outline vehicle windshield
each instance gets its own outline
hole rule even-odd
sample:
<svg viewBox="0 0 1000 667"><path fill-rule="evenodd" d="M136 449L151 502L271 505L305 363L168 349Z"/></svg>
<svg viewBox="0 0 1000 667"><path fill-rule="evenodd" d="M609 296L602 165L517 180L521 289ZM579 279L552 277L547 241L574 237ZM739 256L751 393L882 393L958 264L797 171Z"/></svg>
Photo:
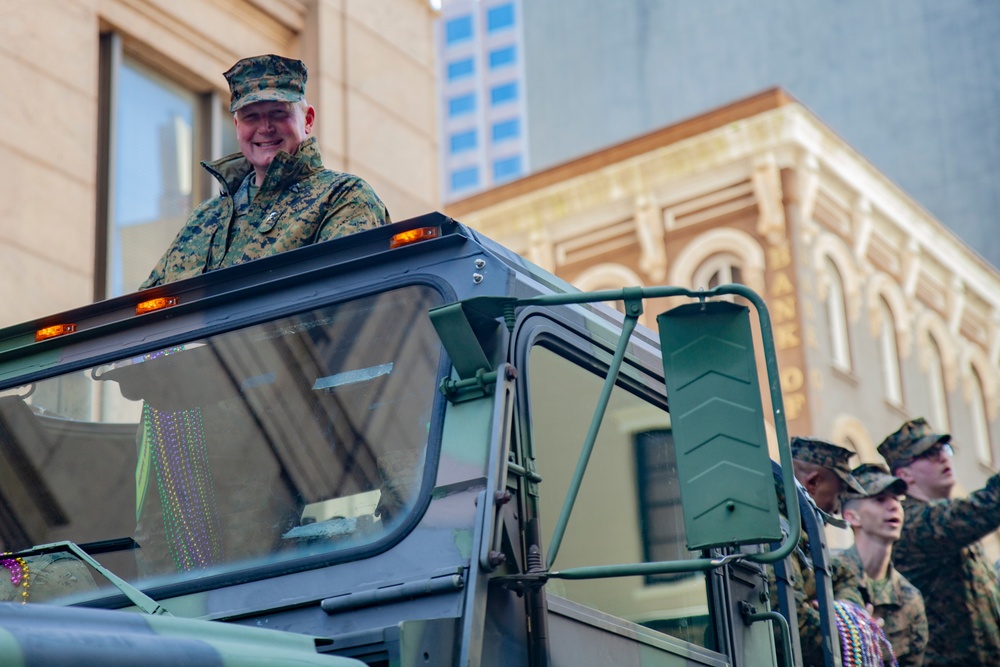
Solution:
<svg viewBox="0 0 1000 667"><path fill-rule="evenodd" d="M324 553L372 546L398 528L418 496L437 393L441 348L427 313L443 299L429 286L409 286L157 350L0 392L0 546L6 553L65 539L78 543L125 580L152 585ZM0 600L47 601L71 599L108 585L70 555L47 554L22 558L0 557Z"/></svg>

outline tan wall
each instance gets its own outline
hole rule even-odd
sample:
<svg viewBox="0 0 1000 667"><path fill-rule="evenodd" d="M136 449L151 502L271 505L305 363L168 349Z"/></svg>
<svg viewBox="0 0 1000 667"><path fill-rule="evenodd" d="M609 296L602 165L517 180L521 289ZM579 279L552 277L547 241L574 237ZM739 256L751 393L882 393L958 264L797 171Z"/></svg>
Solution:
<svg viewBox="0 0 1000 667"><path fill-rule="evenodd" d="M317 133L327 166L356 173L370 182L386 203L395 220L439 209L433 30L434 13L423 0L43 0L0 0L0 64L9 81L0 98L0 111L8 123L0 138L0 327L87 303L93 299L97 229L98 79L100 32L113 29L123 36L123 49L196 92L215 91L228 98L223 72L242 56L273 52L304 59L310 69L309 98L318 111Z"/></svg>

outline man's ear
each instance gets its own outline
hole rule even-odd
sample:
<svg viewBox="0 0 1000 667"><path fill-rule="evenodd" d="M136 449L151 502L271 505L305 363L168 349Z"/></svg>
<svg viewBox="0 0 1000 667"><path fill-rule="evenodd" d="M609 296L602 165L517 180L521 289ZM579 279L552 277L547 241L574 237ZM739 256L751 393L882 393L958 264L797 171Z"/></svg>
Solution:
<svg viewBox="0 0 1000 667"><path fill-rule="evenodd" d="M858 513L852 509L843 507L842 504L841 510L843 519L848 522L852 528L859 529L861 528L861 522Z"/></svg>
<svg viewBox="0 0 1000 667"><path fill-rule="evenodd" d="M897 477L905 481L909 485L913 485L914 479L912 475L907 467L902 467L895 470L892 474Z"/></svg>
<svg viewBox="0 0 1000 667"><path fill-rule="evenodd" d="M810 496L814 496L816 490L819 484L821 475L820 475L819 471L814 470L806 473L801 482L804 488L809 492Z"/></svg>
<svg viewBox="0 0 1000 667"><path fill-rule="evenodd" d="M313 106L309 105L305 111L304 116L304 126L305 134L308 135L312 133L315 120L315 110Z"/></svg>

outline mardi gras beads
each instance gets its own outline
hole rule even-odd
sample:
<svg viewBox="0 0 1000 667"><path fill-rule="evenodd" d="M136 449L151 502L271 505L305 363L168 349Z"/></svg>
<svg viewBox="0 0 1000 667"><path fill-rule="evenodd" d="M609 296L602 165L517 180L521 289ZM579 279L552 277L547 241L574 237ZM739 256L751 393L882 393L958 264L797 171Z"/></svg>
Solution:
<svg viewBox="0 0 1000 667"><path fill-rule="evenodd" d="M5 568L10 571L11 577L11 584L16 587L20 586L22 588L21 595L21 600L22 604L27 603L29 594L30 582L30 572L27 564L23 558L13 556L9 553L0 554L0 567Z"/></svg>

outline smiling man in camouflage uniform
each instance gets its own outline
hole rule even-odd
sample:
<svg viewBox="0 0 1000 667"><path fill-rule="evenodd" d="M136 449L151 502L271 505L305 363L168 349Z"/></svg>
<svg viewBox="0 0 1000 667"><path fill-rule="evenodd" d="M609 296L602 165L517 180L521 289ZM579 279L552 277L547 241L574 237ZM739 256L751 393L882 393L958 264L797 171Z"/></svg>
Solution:
<svg viewBox="0 0 1000 667"><path fill-rule="evenodd" d="M951 499L950 494L955 483L949 434L936 434L923 418L907 422L882 442L878 449L895 475L907 482L908 488L903 504L905 516L901 538L894 551L894 565L923 593L930 631L924 666L994 667L1000 664L1000 587L978 541L1000 526L1000 474L993 475L984 487L965 498Z"/></svg>
<svg viewBox="0 0 1000 667"><path fill-rule="evenodd" d="M306 68L303 62L272 54L242 59L224 74L231 88L231 106L241 152L203 165L221 185L221 194L204 202L196 209L141 288L147 288L386 224L390 219L384 205L366 182L355 176L326 169L322 163L316 139L312 135L316 111L305 100Z"/></svg>
<svg viewBox="0 0 1000 667"><path fill-rule="evenodd" d="M900 536L905 515L900 500L907 488L906 482L892 475L880 465L865 464L853 469L852 476L865 488L865 493L847 492L842 497L843 518L850 524L855 542L853 546L833 558L832 576L835 589L851 577L857 578L860 593L866 604L872 606L874 616L883 620L883 628L899 667L922 667L928 635L928 626L923 598L918 590L892 566L892 547Z"/></svg>

